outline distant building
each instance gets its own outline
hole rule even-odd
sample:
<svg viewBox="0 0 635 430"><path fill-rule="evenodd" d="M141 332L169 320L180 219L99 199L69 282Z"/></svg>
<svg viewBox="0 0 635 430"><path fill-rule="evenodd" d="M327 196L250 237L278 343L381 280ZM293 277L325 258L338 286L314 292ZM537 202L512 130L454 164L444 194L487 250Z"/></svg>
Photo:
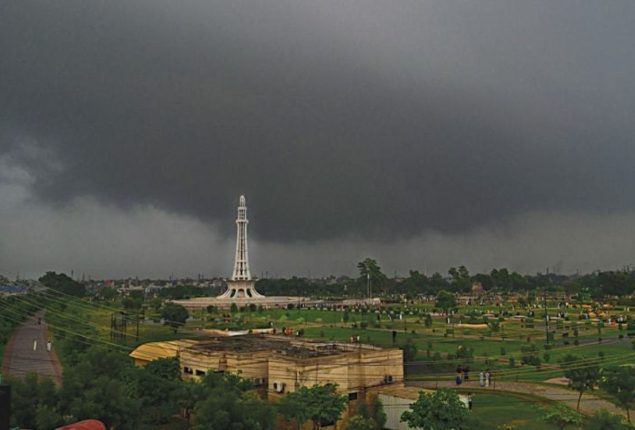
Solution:
<svg viewBox="0 0 635 430"><path fill-rule="evenodd" d="M25 294L29 291L27 287L23 285L9 284L0 284L0 296L18 295Z"/></svg>

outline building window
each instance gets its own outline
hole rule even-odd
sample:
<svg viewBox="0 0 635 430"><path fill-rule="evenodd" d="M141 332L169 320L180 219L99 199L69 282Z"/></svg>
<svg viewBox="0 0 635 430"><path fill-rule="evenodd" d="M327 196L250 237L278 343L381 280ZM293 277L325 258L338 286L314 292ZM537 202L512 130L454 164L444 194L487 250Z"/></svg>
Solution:
<svg viewBox="0 0 635 430"><path fill-rule="evenodd" d="M350 392L352 393L348 393L348 400L351 401L357 400L358 396L358 393L356 392Z"/></svg>
<svg viewBox="0 0 635 430"><path fill-rule="evenodd" d="M183 367L183 372L187 374L193 374L193 370L191 368L187 367Z"/></svg>
<svg viewBox="0 0 635 430"><path fill-rule="evenodd" d="M199 370L197 369L195 373L197 376L201 376L205 375L205 371Z"/></svg>
<svg viewBox="0 0 635 430"><path fill-rule="evenodd" d="M252 381L253 382L254 386L258 387L259 386L266 386L268 381L267 380L266 378L253 378Z"/></svg>

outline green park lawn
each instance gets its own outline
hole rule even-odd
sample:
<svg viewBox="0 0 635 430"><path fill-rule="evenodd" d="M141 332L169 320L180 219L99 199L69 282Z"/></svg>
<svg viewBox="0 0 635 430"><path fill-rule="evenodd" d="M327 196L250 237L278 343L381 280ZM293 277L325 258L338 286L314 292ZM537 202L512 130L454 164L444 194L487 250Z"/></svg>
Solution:
<svg viewBox="0 0 635 430"><path fill-rule="evenodd" d="M541 408L544 404L538 400L528 396L527 397L507 394L498 395L486 394L473 394L473 407L472 414L482 422L487 425L487 429L541 430L547 430L558 429L555 426L542 420L545 413ZM573 430L574 426L567 429Z"/></svg>
<svg viewBox="0 0 635 430"><path fill-rule="evenodd" d="M442 379L453 378L452 368L459 364L469 365L474 372L489 367L498 379L536 381L542 381L561 376L563 371L556 364L565 355L571 353L583 359L600 359L599 353L603 354L601 361L607 364L619 364L635 361L635 351L631 339L618 340L619 331L614 327L602 328L602 342L598 343L597 327L577 321L576 315L572 314L572 321L556 325L556 339L553 347L548 351L544 351L544 328L537 317L534 327L523 327L517 320L505 320L497 333L487 329L455 329L448 332L445 318L435 316L432 327L425 327L422 312L430 307L410 307L402 320L398 320L398 312L394 312L391 319L389 311L381 314L378 322L376 313L349 312L345 323L345 312L315 309L265 310L233 314L230 326L240 328L261 327L273 323L275 328L290 327L304 330L305 337L318 339L348 342L352 336L360 336L360 341L380 346L400 346L408 342L414 343L418 351L413 363L406 363L408 378ZM74 325L91 326L94 330L93 335L98 342L111 342L110 331L111 315L118 310L118 305L98 306L78 300L68 300L63 309L49 308L50 314L58 316L57 323L63 323L67 329L73 330ZM121 345L129 350L143 342L175 339L195 335L198 328L227 327L227 323L217 323L223 316L202 311L192 313L194 318L175 334L170 327L156 323L140 323L139 328L139 339L135 340L136 326L129 326L127 341ZM528 344L528 339L538 347L538 354L543 362L540 369L533 366L520 366L521 346ZM460 349L472 351L473 359L447 359L448 354L455 355ZM573 344L572 328L577 325L579 346ZM510 368L508 361L509 357L514 357L517 366ZM481 309L464 307L461 311L468 313ZM569 339L562 338L562 331L570 331ZM368 322L366 329L360 327L362 320ZM396 333L396 342L392 337L393 329ZM544 356L545 352L549 354L547 362Z"/></svg>
<svg viewBox="0 0 635 430"><path fill-rule="evenodd" d="M633 361L635 353L631 339L618 340L620 332L615 326L602 328L602 342L598 344L598 332L595 326L575 320L553 325L556 330L556 338L548 352L544 348L544 326L539 326L539 320L533 328L521 326L520 321L506 320L498 334L489 330L457 329L446 335L446 324L442 318L435 318L432 328L424 327L421 315L408 316L403 320L389 320L387 315L381 314L380 327L359 328L359 323L363 320L376 318L374 314L349 313L348 322L343 322L344 311L308 310L280 310L241 314L252 324L271 322L277 327L303 328L306 337L345 342L358 335L361 341L380 346L397 346L409 341L414 343L418 350L416 362L429 362L434 354L438 352L444 361L448 354L455 354L459 348L472 349L474 357L471 363L466 362L472 369L489 368L498 373L500 378L517 380L542 381L563 375L556 363L566 354L573 354L585 360L596 359L608 364L619 364ZM529 341L538 345L538 354L543 362L539 370L533 366L520 366L520 348ZM437 374L431 374L428 368L422 376L411 372L410 375L431 378L453 377L446 367ZM573 326L578 326L578 346L574 345ZM513 368L509 368L508 357L514 357L517 365ZM566 330L571 334L567 340L561 336ZM396 342L392 341L392 330L397 331ZM549 354L546 362L545 352Z"/></svg>

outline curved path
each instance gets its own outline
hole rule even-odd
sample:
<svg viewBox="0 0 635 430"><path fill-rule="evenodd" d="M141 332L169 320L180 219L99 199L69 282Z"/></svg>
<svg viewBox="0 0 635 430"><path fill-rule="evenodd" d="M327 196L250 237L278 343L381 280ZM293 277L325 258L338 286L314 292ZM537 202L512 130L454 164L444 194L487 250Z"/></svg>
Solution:
<svg viewBox="0 0 635 430"><path fill-rule="evenodd" d="M495 381L493 386L488 388L481 388L476 380L468 383L464 383L458 387L462 389L474 389L475 392L496 391L526 394L564 403L575 410L579 394L572 390L558 385L523 382L499 381ZM591 394L585 393L582 398L580 405L580 412L586 415L591 415L601 409L605 409L612 413L626 416L625 411L616 407L613 403ZM406 381L406 385L432 389L437 388L457 388L454 381L442 380L437 381Z"/></svg>
<svg viewBox="0 0 635 430"><path fill-rule="evenodd" d="M43 377L50 377L59 386L62 381L62 368L53 346L51 353L47 351L47 341L49 338L48 328L44 318L46 312L42 310L37 312L36 314L25 321L16 331L8 343L5 349L2 364L2 372L4 376L18 377L22 377L28 373L34 372ZM34 344L37 340L37 344L34 350ZM38 318L42 319L38 325Z"/></svg>

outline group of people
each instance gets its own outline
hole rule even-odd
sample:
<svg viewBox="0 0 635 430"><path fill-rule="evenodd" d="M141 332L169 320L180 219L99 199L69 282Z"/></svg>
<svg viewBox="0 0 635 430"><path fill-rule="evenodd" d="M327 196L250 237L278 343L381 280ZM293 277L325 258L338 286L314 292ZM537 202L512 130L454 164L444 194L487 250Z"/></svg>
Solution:
<svg viewBox="0 0 635 430"><path fill-rule="evenodd" d="M52 342L50 338L49 338L46 344L46 348L47 352L51 352L52 348ZM33 351L37 351L38 344L38 340L34 338L33 343Z"/></svg>
<svg viewBox="0 0 635 430"><path fill-rule="evenodd" d="M468 366L464 366L459 365L457 368L456 385L460 385L463 381L468 381L469 379L469 374L470 370Z"/></svg>
<svg viewBox="0 0 635 430"><path fill-rule="evenodd" d="M48 338L46 345L46 348L47 352L51 352L52 348L52 343L51 338ZM37 339L33 339L33 352L37 351L38 345L38 341ZM42 317L38 317L36 318L38 319L34 320L37 325L41 325L42 323Z"/></svg>
<svg viewBox="0 0 635 430"><path fill-rule="evenodd" d="M490 387L492 375L488 368L485 372L481 371L479 375L479 383L481 387Z"/></svg>
<svg viewBox="0 0 635 430"><path fill-rule="evenodd" d="M461 385L465 380L465 382L469 381L469 375L470 369L466 366L457 366L457 375L455 379L456 385ZM485 370L485 371L481 370L479 374L479 385L482 387L490 387L492 383L492 374L489 369Z"/></svg>

